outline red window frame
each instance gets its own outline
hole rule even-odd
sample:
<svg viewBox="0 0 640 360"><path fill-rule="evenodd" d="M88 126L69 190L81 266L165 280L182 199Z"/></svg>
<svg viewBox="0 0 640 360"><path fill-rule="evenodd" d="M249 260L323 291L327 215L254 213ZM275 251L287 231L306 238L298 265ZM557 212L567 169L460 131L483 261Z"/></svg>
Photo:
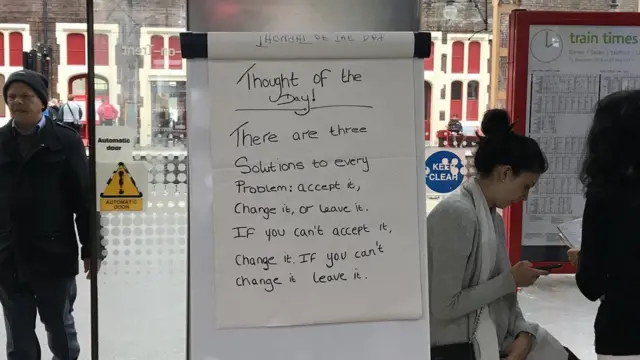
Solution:
<svg viewBox="0 0 640 360"><path fill-rule="evenodd" d="M4 33L0 32L0 66L4 66L5 64L5 40Z"/></svg>
<svg viewBox="0 0 640 360"><path fill-rule="evenodd" d="M9 36L9 66L23 67L24 35L20 32L11 32Z"/></svg>
<svg viewBox="0 0 640 360"><path fill-rule="evenodd" d="M466 120L477 121L479 116L479 105L478 101L479 93L479 82L474 80L467 82L466 113Z"/></svg>
<svg viewBox="0 0 640 360"><path fill-rule="evenodd" d="M181 53L180 40L179 36L170 36L168 40L169 62L169 69L176 70L182 70L182 57Z"/></svg>
<svg viewBox="0 0 640 360"><path fill-rule="evenodd" d="M464 56L465 46L462 41L455 41L452 45L452 68L451 73L464 73Z"/></svg>
<svg viewBox="0 0 640 360"><path fill-rule="evenodd" d="M462 101L463 85L462 81L455 80L451 82L450 99L450 115L449 113L450 118L456 117L457 119L462 120Z"/></svg>
<svg viewBox="0 0 640 360"><path fill-rule="evenodd" d="M109 66L109 39L108 35L104 34L96 34L94 37L94 49L95 47L94 61L96 66Z"/></svg>
<svg viewBox="0 0 640 360"><path fill-rule="evenodd" d="M86 65L86 38L84 34L80 33L71 33L67 35L67 65Z"/></svg>
<svg viewBox="0 0 640 360"><path fill-rule="evenodd" d="M164 58L165 41L164 36L160 35L153 35L150 40L151 54L151 69L165 69L165 56Z"/></svg>
<svg viewBox="0 0 640 360"><path fill-rule="evenodd" d="M468 68L467 72L471 74L480 74L481 58L481 43L477 41L473 41L469 43L468 58Z"/></svg>

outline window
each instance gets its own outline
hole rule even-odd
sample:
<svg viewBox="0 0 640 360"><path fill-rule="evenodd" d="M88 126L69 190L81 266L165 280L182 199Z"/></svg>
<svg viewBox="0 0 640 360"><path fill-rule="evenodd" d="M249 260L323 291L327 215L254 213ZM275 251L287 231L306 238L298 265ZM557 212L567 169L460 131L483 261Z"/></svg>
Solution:
<svg viewBox="0 0 640 360"><path fill-rule="evenodd" d="M434 69L434 59L435 55L434 50L435 50L435 46L434 42L431 42L431 50L429 58L424 59L424 70L427 71L433 71Z"/></svg>
<svg viewBox="0 0 640 360"><path fill-rule="evenodd" d="M478 102L479 83L476 81L470 81L467 85L467 93L466 116L466 120L478 120L479 105Z"/></svg>
<svg viewBox="0 0 640 360"><path fill-rule="evenodd" d="M424 108L425 116L424 124L425 130L425 141L430 140L430 135L431 101L431 86L428 81L424 81L424 102L425 110Z"/></svg>
<svg viewBox="0 0 640 360"><path fill-rule="evenodd" d="M439 114L439 120L441 121L445 121L446 117L446 115L445 111L440 111Z"/></svg>
<svg viewBox="0 0 640 360"><path fill-rule="evenodd" d="M479 41L474 41L469 43L468 60L468 73L475 74L480 74L481 52L481 45Z"/></svg>
<svg viewBox="0 0 640 360"><path fill-rule="evenodd" d="M443 100L446 98L446 85L443 85L443 86L441 90L440 98Z"/></svg>
<svg viewBox="0 0 640 360"><path fill-rule="evenodd" d="M84 75L78 75L80 76L75 76L73 77L69 80L70 86L69 85L70 90L70 94L76 95L86 95L86 76Z"/></svg>
<svg viewBox="0 0 640 360"><path fill-rule="evenodd" d="M85 35L77 33L67 34L67 65L85 65L86 58Z"/></svg>
<svg viewBox="0 0 640 360"><path fill-rule="evenodd" d="M76 75L70 78L68 83L69 89L69 93L78 96L87 96L87 74L79 74L81 75ZM99 101L104 98L109 98L109 84L107 79L101 76L97 75L94 78L94 85L96 100Z"/></svg>
<svg viewBox="0 0 640 360"><path fill-rule="evenodd" d="M0 32L0 66L4 66L5 64L5 50L4 37L4 33Z"/></svg>
<svg viewBox="0 0 640 360"><path fill-rule="evenodd" d="M169 69L179 70L182 69L182 58L180 46L180 40L179 36L171 36L169 39Z"/></svg>
<svg viewBox="0 0 640 360"><path fill-rule="evenodd" d="M6 105L2 92L0 92L0 117L5 117L6 115ZM0 74L0 88L4 87L5 82L5 78L4 75Z"/></svg>
<svg viewBox="0 0 640 360"><path fill-rule="evenodd" d="M164 37L160 35L153 35L151 38L151 44L150 42L151 50L151 69L165 69L164 51L163 51L165 47L164 42Z"/></svg>
<svg viewBox="0 0 640 360"><path fill-rule="evenodd" d="M154 143L165 146L169 143L178 142L183 142L186 138L187 123L186 112L186 81L151 81L152 137Z"/></svg>
<svg viewBox="0 0 640 360"><path fill-rule="evenodd" d="M108 35L104 34L96 34L94 38L95 53L95 57L94 61L96 66L109 66L109 40Z"/></svg>
<svg viewBox="0 0 640 360"><path fill-rule="evenodd" d="M464 53L465 47L463 42L459 41L455 41L452 45L452 62L451 73L464 73Z"/></svg>
<svg viewBox="0 0 640 360"><path fill-rule="evenodd" d="M441 57L441 71L444 73L448 72L447 71L447 56L446 54L442 54Z"/></svg>
<svg viewBox="0 0 640 360"><path fill-rule="evenodd" d="M461 119L462 111L462 81L453 81L451 84L450 112L450 117L453 118Z"/></svg>
<svg viewBox="0 0 640 360"><path fill-rule="evenodd" d="M9 65L12 66L23 67L23 37L22 33L18 32L12 32L9 36Z"/></svg>
<svg viewBox="0 0 640 360"><path fill-rule="evenodd" d="M478 95L479 83L476 81L471 81L468 83L467 90L467 99L470 100L478 100Z"/></svg>
<svg viewBox="0 0 640 360"><path fill-rule="evenodd" d="M487 73L491 74L492 70L492 59L493 54L492 41L490 38L488 41L489 56L487 60Z"/></svg>
<svg viewBox="0 0 640 360"><path fill-rule="evenodd" d="M94 79L94 86L96 99L110 98L109 97L109 84L107 79L105 78L96 76Z"/></svg>
<svg viewBox="0 0 640 360"><path fill-rule="evenodd" d="M453 81L451 85L451 99L454 100L462 100L462 82L460 81Z"/></svg>

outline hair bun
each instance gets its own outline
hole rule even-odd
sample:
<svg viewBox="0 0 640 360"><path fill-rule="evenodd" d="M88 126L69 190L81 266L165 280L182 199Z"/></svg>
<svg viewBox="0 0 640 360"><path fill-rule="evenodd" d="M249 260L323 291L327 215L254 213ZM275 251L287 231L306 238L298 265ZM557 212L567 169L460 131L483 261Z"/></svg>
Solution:
<svg viewBox="0 0 640 360"><path fill-rule="evenodd" d="M486 112L483 117L481 125L481 130L484 136L489 137L497 137L506 135L512 131L512 126L509 114L503 109L491 109Z"/></svg>

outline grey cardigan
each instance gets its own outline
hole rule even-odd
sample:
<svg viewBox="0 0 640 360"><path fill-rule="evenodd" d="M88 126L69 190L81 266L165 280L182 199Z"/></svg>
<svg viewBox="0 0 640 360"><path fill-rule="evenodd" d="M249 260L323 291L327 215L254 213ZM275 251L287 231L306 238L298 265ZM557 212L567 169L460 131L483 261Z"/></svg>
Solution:
<svg viewBox="0 0 640 360"><path fill-rule="evenodd" d="M499 214L493 213L498 249L495 266L488 281L478 284L481 264L480 237L478 220L471 193L463 186L459 192L450 195L439 203L427 216L428 271L430 310L430 333L431 345L442 345L470 341L477 310L483 306L488 305L498 333L498 340L502 351L506 351L517 334L523 331L534 335L534 340L539 329L537 325L525 321L517 301L515 281L509 271L511 267L507 254L504 225L502 218Z"/></svg>

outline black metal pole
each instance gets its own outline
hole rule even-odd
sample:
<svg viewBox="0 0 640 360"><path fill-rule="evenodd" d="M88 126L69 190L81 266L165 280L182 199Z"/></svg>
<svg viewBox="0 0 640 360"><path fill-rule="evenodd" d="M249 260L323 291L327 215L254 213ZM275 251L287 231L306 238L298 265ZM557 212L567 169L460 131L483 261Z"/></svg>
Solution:
<svg viewBox="0 0 640 360"><path fill-rule="evenodd" d="M48 19L48 0L42 0L42 4L43 8L42 10L43 14L43 46L45 50L48 45L48 28L49 24Z"/></svg>
<svg viewBox="0 0 640 360"><path fill-rule="evenodd" d="M23 51L23 68L28 69L29 69L29 52Z"/></svg>
<svg viewBox="0 0 640 360"><path fill-rule="evenodd" d="M186 312L187 316L186 323L186 360L192 360L191 343L192 334L191 329L191 318L192 314L191 303L191 271L190 262L191 264L190 247L191 222L190 215L190 211L187 209L187 241L186 248L187 259L186 263L187 268L186 305ZM188 32L193 30L190 24L190 18L189 13L190 5L190 0L186 0L186 7L185 11L186 17L186 28ZM191 192L187 190L187 203L191 204ZM187 95L186 103L190 105L190 95ZM187 156L187 164L191 165L191 158ZM189 127L187 125L185 134L188 138L188 131ZM189 154L188 149L188 139L187 142L187 154ZM187 172L190 167L187 165ZM188 68L186 72L190 71Z"/></svg>
<svg viewBox="0 0 640 360"><path fill-rule="evenodd" d="M90 208L91 214L96 215L90 217L90 232L92 244L91 251L90 281L91 343L91 360L98 360L99 356L98 287L98 263L100 248L97 224L98 219L96 205L96 154L95 147L96 139L95 116L95 80L94 51L95 47L94 40L94 5L93 0L86 0L87 34L87 112L86 116L88 129L89 158L90 180Z"/></svg>
<svg viewBox="0 0 640 360"><path fill-rule="evenodd" d="M489 17L489 6L492 6L492 1L490 5L489 0L485 0L485 18L484 16L485 31L488 31L489 29L489 21L488 23ZM499 20L499 15L498 18Z"/></svg>
<svg viewBox="0 0 640 360"><path fill-rule="evenodd" d="M50 71L50 66L49 59L50 53L48 50L49 47L48 40L49 21L48 16L48 0L42 0L43 24L43 42L38 50L41 55L41 62L40 60L41 68L41 72L47 79L51 84ZM49 96L51 92L51 88L49 88Z"/></svg>

